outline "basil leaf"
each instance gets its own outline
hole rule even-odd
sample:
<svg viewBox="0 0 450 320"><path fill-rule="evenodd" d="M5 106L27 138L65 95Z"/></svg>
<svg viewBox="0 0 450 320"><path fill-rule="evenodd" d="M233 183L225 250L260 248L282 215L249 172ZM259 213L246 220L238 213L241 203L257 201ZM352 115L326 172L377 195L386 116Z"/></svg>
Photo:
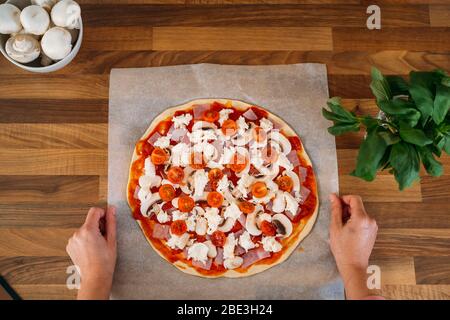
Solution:
<svg viewBox="0 0 450 320"><path fill-rule="evenodd" d="M397 143L401 140L399 136L395 135L391 132L386 130L387 131L381 131L378 133L381 138L383 138L383 139L387 145L392 145Z"/></svg>
<svg viewBox="0 0 450 320"><path fill-rule="evenodd" d="M357 162L355 170L350 174L361 178L367 181L373 181L376 175L377 170L379 166L380 160L382 159L387 147L387 146L383 138L379 136L378 131L379 133L380 128L376 128L372 130L369 130L365 140L361 143L359 151L357 158Z"/></svg>
<svg viewBox="0 0 450 320"><path fill-rule="evenodd" d="M400 128L399 132L400 136L404 141L420 146L424 146L432 143L433 141L425 135L425 134L422 130L416 129L406 126L401 125Z"/></svg>
<svg viewBox="0 0 450 320"><path fill-rule="evenodd" d="M424 167L428 173L432 176L441 176L443 172L443 168L441 163L435 159L432 153L428 148L424 147L417 147L417 151L418 151Z"/></svg>
<svg viewBox="0 0 450 320"><path fill-rule="evenodd" d="M434 102L434 107L432 117L434 121L436 124L440 124L445 118L450 108L450 87L445 86L441 84L438 84L436 90L436 96Z"/></svg>
<svg viewBox="0 0 450 320"><path fill-rule="evenodd" d="M337 124L327 129L329 133L336 136L336 135L340 135L344 133L351 132L359 132L360 128L360 125L357 121L356 123L350 124L343 123Z"/></svg>
<svg viewBox="0 0 450 320"><path fill-rule="evenodd" d="M392 146L390 157L390 163L392 167L395 178L399 185L400 191L407 187L411 186L411 184L419 178L419 172L420 166L419 161L419 157L416 150L413 145L412 145L403 141Z"/></svg>
<svg viewBox="0 0 450 320"><path fill-rule="evenodd" d="M409 86L408 84L402 77L398 76L385 76L386 80L388 83L391 90L392 96L404 95L408 95L409 93L408 88L409 90Z"/></svg>
<svg viewBox="0 0 450 320"><path fill-rule="evenodd" d="M339 115L335 113L329 111L324 108L322 110L322 115L327 119L334 122L353 123L357 122L355 118L353 119L346 118Z"/></svg>
<svg viewBox="0 0 450 320"><path fill-rule="evenodd" d="M434 98L433 97L433 84L436 77L435 73L427 72L410 72L410 83L409 92L417 107L420 111L422 115L423 119L422 123L424 124L433 113Z"/></svg>
<svg viewBox="0 0 450 320"><path fill-rule="evenodd" d="M414 104L412 102L404 100L405 99L396 98L389 101L378 101L377 103L381 110L387 114L397 116L398 120L412 127L414 127L418 122L421 116L420 112L414 108Z"/></svg>
<svg viewBox="0 0 450 320"><path fill-rule="evenodd" d="M377 101L381 101L388 100L392 97L391 91L389 85L386 79L377 68L373 67L372 66L371 72L372 82L371 80L370 87L372 92L375 97L376 97Z"/></svg>
<svg viewBox="0 0 450 320"><path fill-rule="evenodd" d="M449 156L450 154L450 136L446 136L448 137L445 137L445 145L444 143L443 149Z"/></svg>

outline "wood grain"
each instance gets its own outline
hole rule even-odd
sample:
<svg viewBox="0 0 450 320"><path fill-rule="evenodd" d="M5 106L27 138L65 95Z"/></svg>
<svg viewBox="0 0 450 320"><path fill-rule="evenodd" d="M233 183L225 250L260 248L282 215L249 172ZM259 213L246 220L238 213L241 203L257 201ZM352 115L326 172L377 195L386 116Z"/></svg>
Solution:
<svg viewBox="0 0 450 320"><path fill-rule="evenodd" d="M92 149L85 149L81 150L77 149L0 149L0 175L97 175L106 174L107 154L106 150ZM28 156L24 157L25 153Z"/></svg>
<svg viewBox="0 0 450 320"><path fill-rule="evenodd" d="M331 28L319 27L315 28L311 27L276 27L271 28L265 27L255 27L249 28L235 27L231 28L225 27L155 27L153 30L153 46L154 50L268 50L275 47L279 50L332 50Z"/></svg>
<svg viewBox="0 0 450 320"><path fill-rule="evenodd" d="M431 5L429 9L430 11L430 25L434 27L450 27L450 5Z"/></svg>
<svg viewBox="0 0 450 320"><path fill-rule="evenodd" d="M327 5L323 4L317 5L312 4L292 5L276 5L264 4L251 6L238 4L225 6L219 9L215 6L205 5L201 6L193 5L132 5L105 6L101 5L83 5L83 18L86 24L93 26L110 26L119 27L140 26L157 27L166 26L203 27L289 27L365 27L367 17L366 10L367 6L361 5ZM401 6L397 5L383 8L383 27L418 27L429 26L429 13L427 5Z"/></svg>
<svg viewBox="0 0 450 320"><path fill-rule="evenodd" d="M381 284L384 285L402 285L408 284L412 285L416 284L416 279L414 265L414 259L411 257L385 257L381 258L373 257L370 260L369 265L376 265L380 267L381 273Z"/></svg>
<svg viewBox="0 0 450 320"><path fill-rule="evenodd" d="M107 149L107 124L31 124L13 123L11 124L0 124L0 145L4 148L13 149L20 145L21 148L40 149Z"/></svg>
<svg viewBox="0 0 450 320"><path fill-rule="evenodd" d="M77 228L81 226L85 220L88 203L83 203L83 194L80 196L73 200L81 204L70 204L65 202L70 199L64 196L64 203L47 203L47 201L41 201L34 203L20 203L0 204L0 213L1 227L18 228L46 227L51 228L55 227L60 228ZM92 202L96 202L95 198Z"/></svg>
<svg viewBox="0 0 450 320"><path fill-rule="evenodd" d="M386 228L379 230L373 253L375 257L390 256L446 256L450 255L450 229L414 229L410 228L406 229L391 229Z"/></svg>
<svg viewBox="0 0 450 320"><path fill-rule="evenodd" d="M398 189L398 185L393 176L387 175L378 175L375 180L371 182L367 182L361 179L349 175L346 171L345 173L340 173L339 180L341 194L357 194L361 196L364 201L373 202L421 202L421 187L419 183L416 183L411 187L401 192Z"/></svg>
<svg viewBox="0 0 450 320"><path fill-rule="evenodd" d="M414 27L408 28L383 28L380 30L374 30L369 32L363 28L339 28L333 28L333 42L334 50L339 51L346 51L350 50L354 51L391 50L428 50L430 47L437 51L442 50L450 50L450 42L446 41L450 36L450 29L437 27L431 28L418 28Z"/></svg>
<svg viewBox="0 0 450 320"><path fill-rule="evenodd" d="M58 176L54 175L46 176L35 176L23 175L19 176L9 175L7 176L0 176L0 203L5 204L34 203L82 203L87 204L96 202L98 198L98 177L94 176Z"/></svg>
<svg viewBox="0 0 450 320"><path fill-rule="evenodd" d="M34 99L31 101L27 99L0 99L0 123L107 123L108 119L108 100L96 99L89 100L89 99L78 100L64 99Z"/></svg>
<svg viewBox="0 0 450 320"><path fill-rule="evenodd" d="M449 0L84 0L79 0L82 7L85 32L80 52L70 64L61 70L48 74L33 74L15 67L5 59L0 58L0 272L25 299L74 299L77 291L67 289L65 269L71 263L65 251L66 241L82 223L89 206L105 206L107 199L107 137L109 77L112 68L156 67L196 63L212 63L230 65L270 65L312 62L327 64L329 95L342 97L344 106L355 113L376 115L378 111L369 87L371 66L375 66L385 74L406 76L412 70L450 69ZM371 184L350 176L364 132L337 137L340 193L358 193L365 199L367 212L376 219L379 227L379 235L370 261L382 268L382 288L379 293L389 299L450 299L449 269L450 227L450 156L442 157L445 173L442 178L429 178L422 169L423 181L400 193L392 176L382 173ZM380 5L382 12L382 30L366 30L366 7L372 4Z"/></svg>
<svg viewBox="0 0 450 320"><path fill-rule="evenodd" d="M414 257L414 264L416 269L415 271L417 280L417 284L431 284L446 285L450 284L450 255L445 257Z"/></svg>
<svg viewBox="0 0 450 320"><path fill-rule="evenodd" d="M74 264L68 256L64 257L57 256L55 257L34 257L24 256L22 257L0 257L0 272L8 281L19 285L22 284L65 284L68 274L66 273L67 267L68 267Z"/></svg>
<svg viewBox="0 0 450 320"><path fill-rule="evenodd" d="M36 256L47 257L51 256L66 257L67 255L65 249L68 240L74 233L75 229L61 228L0 228L0 256L6 257L27 256Z"/></svg>

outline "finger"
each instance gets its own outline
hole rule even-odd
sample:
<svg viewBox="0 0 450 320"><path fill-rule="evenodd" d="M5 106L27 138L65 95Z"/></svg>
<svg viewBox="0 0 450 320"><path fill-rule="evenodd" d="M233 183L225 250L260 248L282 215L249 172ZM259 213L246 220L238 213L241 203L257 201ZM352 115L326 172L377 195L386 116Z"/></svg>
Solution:
<svg viewBox="0 0 450 320"><path fill-rule="evenodd" d="M116 208L113 206L108 206L106 214L106 236L107 242L111 245L115 246L116 244L116 224L117 226L116 219Z"/></svg>
<svg viewBox="0 0 450 320"><path fill-rule="evenodd" d="M349 208L349 212L352 217L363 217L367 216L362 199L360 196L354 195L344 195L343 197L342 195L342 200Z"/></svg>
<svg viewBox="0 0 450 320"><path fill-rule="evenodd" d="M102 218L105 216L105 212L102 208L92 207L88 212L84 225L85 227L90 228L99 228L100 220Z"/></svg>
<svg viewBox="0 0 450 320"><path fill-rule="evenodd" d="M340 199L335 193L331 193L329 197L331 204L331 223L330 228L341 228L343 224L342 219L342 204Z"/></svg>

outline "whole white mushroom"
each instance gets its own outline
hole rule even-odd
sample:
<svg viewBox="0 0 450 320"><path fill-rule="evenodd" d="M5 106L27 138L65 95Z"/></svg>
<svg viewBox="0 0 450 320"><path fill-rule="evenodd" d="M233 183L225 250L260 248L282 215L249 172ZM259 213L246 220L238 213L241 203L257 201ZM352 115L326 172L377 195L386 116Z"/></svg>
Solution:
<svg viewBox="0 0 450 320"><path fill-rule="evenodd" d="M51 12L51 16L53 23L57 26L72 29L79 28L79 23L78 21L81 15L81 9L78 3L72 0L61 0L54 5Z"/></svg>
<svg viewBox="0 0 450 320"><path fill-rule="evenodd" d="M52 7L57 3L57 0L31 0L31 3L35 5L38 5L42 7L49 12L51 12Z"/></svg>
<svg viewBox="0 0 450 320"><path fill-rule="evenodd" d="M37 5L32 5L23 9L20 16L20 20L26 32L32 34L37 35L41 35L45 33L48 29L50 24L50 20L49 15L46 10L41 7Z"/></svg>
<svg viewBox="0 0 450 320"><path fill-rule="evenodd" d="M69 32L63 28L59 27L53 27L47 31L44 35L41 40L41 45L42 49L46 56L53 60L60 60L67 56L70 52L72 48L71 40L71 36Z"/></svg>
<svg viewBox="0 0 450 320"><path fill-rule="evenodd" d="M6 43L5 48L8 55L13 59L21 63L28 63L38 58L40 54L40 47L39 43L35 38L30 35L26 34L17 34L17 35L10 37Z"/></svg>
<svg viewBox="0 0 450 320"><path fill-rule="evenodd" d="M6 3L0 5L0 33L5 34L10 34L19 32L23 28L20 21L20 17L21 11L17 7L11 4Z"/></svg>

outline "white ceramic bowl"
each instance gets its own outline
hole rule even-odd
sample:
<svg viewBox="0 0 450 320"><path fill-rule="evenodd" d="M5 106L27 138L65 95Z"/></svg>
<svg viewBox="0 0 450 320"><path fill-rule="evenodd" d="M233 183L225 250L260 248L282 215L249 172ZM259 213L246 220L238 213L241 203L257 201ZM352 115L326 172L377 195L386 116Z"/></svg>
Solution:
<svg viewBox="0 0 450 320"><path fill-rule="evenodd" d="M0 34L0 51L6 59L15 65L20 68L31 72L40 73L47 73L56 71L64 67L70 63L74 59L78 52L81 46L83 35L83 26L81 16L79 22L80 27L78 36L77 40L73 46L71 52L65 58L54 63L48 66L41 66L40 61L40 57L32 62L25 64L20 63L16 61L9 57L5 50L5 44L9 37L9 35ZM11 0L7 2L13 3L18 0Z"/></svg>

